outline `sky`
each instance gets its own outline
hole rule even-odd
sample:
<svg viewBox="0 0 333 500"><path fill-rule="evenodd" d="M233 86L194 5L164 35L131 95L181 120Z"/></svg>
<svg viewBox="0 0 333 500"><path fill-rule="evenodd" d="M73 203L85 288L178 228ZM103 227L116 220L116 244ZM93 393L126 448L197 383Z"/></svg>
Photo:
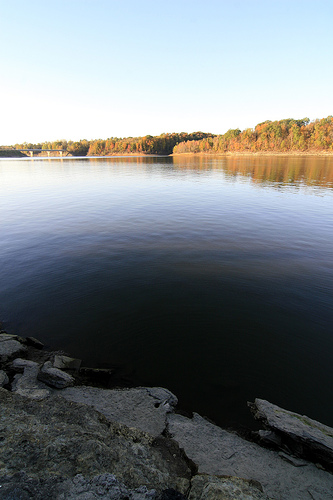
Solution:
<svg viewBox="0 0 333 500"><path fill-rule="evenodd" d="M333 0L208 0L204 1L190 0L0 0L0 145L28 142L32 143L65 139L72 140L153 135L164 133L201 131L221 134L232 128L252 128L261 121L288 118L322 118L333 114Z"/></svg>

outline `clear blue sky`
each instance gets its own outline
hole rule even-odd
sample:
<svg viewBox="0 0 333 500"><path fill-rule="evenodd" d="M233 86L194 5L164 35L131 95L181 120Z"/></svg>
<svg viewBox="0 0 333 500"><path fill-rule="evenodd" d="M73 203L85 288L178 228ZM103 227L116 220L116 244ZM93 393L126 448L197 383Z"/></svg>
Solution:
<svg viewBox="0 0 333 500"><path fill-rule="evenodd" d="M66 139L97 138L155 135L165 132L198 131L224 133L230 128L249 128L266 119L297 118L321 118L333 114L333 0L205 0L163 0L0 0L0 144Z"/></svg>

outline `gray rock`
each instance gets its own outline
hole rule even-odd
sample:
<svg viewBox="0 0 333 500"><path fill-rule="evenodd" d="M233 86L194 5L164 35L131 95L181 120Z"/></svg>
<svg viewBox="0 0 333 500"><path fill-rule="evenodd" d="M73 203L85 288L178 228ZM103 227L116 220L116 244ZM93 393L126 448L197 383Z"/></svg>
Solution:
<svg viewBox="0 0 333 500"><path fill-rule="evenodd" d="M7 375L5 371L1 370L0 371L0 387L3 387L9 383L9 380Z"/></svg>
<svg viewBox="0 0 333 500"><path fill-rule="evenodd" d="M62 396L69 400L90 405L106 416L109 420L116 421L126 425L132 427L145 431L154 436L160 435L164 430L166 426L166 415L173 410L177 403L177 398L168 390L161 388L138 388L119 390L110 390L84 386L68 388L62 391Z"/></svg>
<svg viewBox="0 0 333 500"><path fill-rule="evenodd" d="M155 489L148 490L146 486L142 486L133 490L128 489L124 484L117 480L117 478L112 474L106 473L90 478L86 478L82 475L78 475L73 478L66 481L59 489L64 491L58 495L58 500L74 500L79 499L86 500L89 498L93 499L97 498L101 500L107 500L111 499L116 500L123 500L126 498L129 500L153 500L158 497Z"/></svg>
<svg viewBox="0 0 333 500"><path fill-rule="evenodd" d="M75 379L70 375L62 371L57 368L52 367L52 363L48 360L42 367L38 374L38 380L50 386L55 388L60 389L74 385Z"/></svg>
<svg viewBox="0 0 333 500"><path fill-rule="evenodd" d="M15 356L27 350L27 348L18 341L16 336L5 334L0 334L0 361L5 362Z"/></svg>
<svg viewBox="0 0 333 500"><path fill-rule="evenodd" d="M40 350L44 348L44 344L37 339L33 337L27 337L26 340L27 344L31 346L37 348L35 349L40 349Z"/></svg>
<svg viewBox="0 0 333 500"><path fill-rule="evenodd" d="M100 474L112 474L127 488L131 490L146 486L144 494L153 489L160 494L164 489L172 488L185 494L190 485L191 470L177 444L165 438L154 440L151 436L136 429L131 429L121 424L108 422L101 414L90 407L77 404L60 397L49 398L39 402L24 398L0 388L0 444L1 486L6 482L2 478L7 478L12 487L28 488L34 481L38 481L33 499L38 497L38 486L56 480L62 483L68 479L73 482L79 473L85 478L82 485L84 494L85 482ZM25 471L25 476L19 483L13 474L19 471ZM6 498L26 498L12 495ZM95 485L100 487L103 494L103 484ZM95 498L88 491L90 498Z"/></svg>
<svg viewBox="0 0 333 500"><path fill-rule="evenodd" d="M12 365L16 370L21 371L23 368L23 375L17 374L14 377L12 385L12 391L20 395L31 399L40 400L44 399L49 396L51 391L42 383L37 380L37 377L39 373L39 364L32 361L18 358L13 361Z"/></svg>
<svg viewBox="0 0 333 500"><path fill-rule="evenodd" d="M281 438L281 442L297 456L317 461L333 472L333 429L321 423L310 418L281 408L267 401L260 399L255 399L254 404L249 404L250 408L256 419L261 421L265 427L271 430Z"/></svg>
<svg viewBox="0 0 333 500"><path fill-rule="evenodd" d="M260 430L259 429L258 434L262 442L267 444L269 445L273 445L279 447L281 446L281 438L274 432L266 430Z"/></svg>
<svg viewBox="0 0 333 500"><path fill-rule="evenodd" d="M262 485L265 495L281 500L311 500L311 494L317 500L326 500L332 497L333 485L333 477L329 472L317 469L315 465L308 462L306 466L298 468L282 459L276 452L265 449L254 443L248 442L236 435L220 428L196 414L190 419L177 414L169 414L167 418L168 424L168 430L172 438L177 441L180 447L184 449L186 454L198 467L198 472L216 475L229 475L258 481Z"/></svg>
<svg viewBox="0 0 333 500"><path fill-rule="evenodd" d="M25 368L33 368L38 369L39 367L38 363L34 362L34 361L21 358L15 358L11 364L12 367L15 371L23 373Z"/></svg>
<svg viewBox="0 0 333 500"><path fill-rule="evenodd" d="M191 488L189 496L189 500L261 500L269 500L269 497L264 493L260 484L256 481L227 476L223 477L202 474L202 475L195 475L191 482Z"/></svg>
<svg viewBox="0 0 333 500"><path fill-rule="evenodd" d="M78 370L80 369L81 363L82 362L80 359L72 358L67 356L61 355L55 355L54 358L53 366L56 368L61 369Z"/></svg>
<svg viewBox="0 0 333 500"><path fill-rule="evenodd" d="M0 335L0 342L2 342L10 340L17 340L19 339L18 335L10 334L8 334L4 332L3 331Z"/></svg>
<svg viewBox="0 0 333 500"><path fill-rule="evenodd" d="M21 473L12 478L2 478L1 482L0 499L25 500L25 499L42 500L74 500L78 499L85 500L91 499L106 500L162 500L162 497L153 489L149 490L144 485L134 489L128 488L122 483L112 474L107 473L97 475L93 477L86 477L81 474L76 475L73 479L49 478L40 480L35 478L29 477L23 473Z"/></svg>

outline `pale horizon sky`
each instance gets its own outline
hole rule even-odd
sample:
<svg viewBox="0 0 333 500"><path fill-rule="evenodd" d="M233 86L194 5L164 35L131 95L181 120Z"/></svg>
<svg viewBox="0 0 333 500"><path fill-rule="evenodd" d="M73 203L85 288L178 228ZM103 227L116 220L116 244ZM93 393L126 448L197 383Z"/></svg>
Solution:
<svg viewBox="0 0 333 500"><path fill-rule="evenodd" d="M214 0L200 1L118 0L24 0L0 0L0 145L28 142L40 142L64 139L71 140L152 135L158 135L164 132L186 132L201 131L220 134L231 128L253 128L258 122L288 118L323 118L333 114L333 0Z"/></svg>

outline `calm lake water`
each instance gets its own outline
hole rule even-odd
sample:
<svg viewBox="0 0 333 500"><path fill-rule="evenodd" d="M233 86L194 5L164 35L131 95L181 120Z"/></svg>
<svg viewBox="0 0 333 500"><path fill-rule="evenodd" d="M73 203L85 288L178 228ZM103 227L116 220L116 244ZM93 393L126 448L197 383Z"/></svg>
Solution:
<svg viewBox="0 0 333 500"><path fill-rule="evenodd" d="M199 412L224 426L252 425L253 420L245 402L260 397L333 426L333 157L117 157L109 158L0 160L1 202L0 279L0 318L9 332L38 338L51 347L63 349L84 360L84 365L104 367L115 366L139 384L165 386L178 395L180 408Z"/></svg>

